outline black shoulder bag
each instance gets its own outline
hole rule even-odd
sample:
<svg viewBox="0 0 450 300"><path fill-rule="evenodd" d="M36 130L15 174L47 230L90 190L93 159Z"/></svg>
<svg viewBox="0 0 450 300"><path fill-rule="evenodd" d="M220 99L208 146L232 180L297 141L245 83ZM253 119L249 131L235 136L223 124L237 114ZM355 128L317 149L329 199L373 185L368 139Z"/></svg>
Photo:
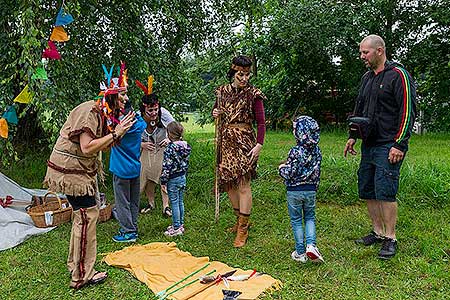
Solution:
<svg viewBox="0 0 450 300"><path fill-rule="evenodd" d="M375 110L378 100L378 95L380 91L377 91L376 95L375 95L374 99L370 99L368 106L367 113L367 117L357 116L356 115L360 106L362 101L360 99L355 107L354 111L352 115L348 117L349 130L352 136L354 136L364 141L366 141L370 135L374 126L374 120ZM369 78L369 76L365 77L362 87L366 85ZM372 86L370 88L370 92L373 93ZM382 78L383 80L384 73Z"/></svg>

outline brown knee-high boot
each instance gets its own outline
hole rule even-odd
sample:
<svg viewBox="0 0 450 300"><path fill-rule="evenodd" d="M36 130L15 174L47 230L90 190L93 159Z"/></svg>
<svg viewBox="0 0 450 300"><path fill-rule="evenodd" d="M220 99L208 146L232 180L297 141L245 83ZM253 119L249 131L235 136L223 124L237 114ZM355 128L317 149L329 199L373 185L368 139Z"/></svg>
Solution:
<svg viewBox="0 0 450 300"><path fill-rule="evenodd" d="M239 209L234 208L234 211L233 212L236 217L236 222L233 226L228 229L228 232L235 233L236 233L238 228L239 222Z"/></svg>
<svg viewBox="0 0 450 300"><path fill-rule="evenodd" d="M234 247L241 247L245 245L248 237L249 221L249 216L240 214L238 221L239 225L238 223L237 234L234 243Z"/></svg>

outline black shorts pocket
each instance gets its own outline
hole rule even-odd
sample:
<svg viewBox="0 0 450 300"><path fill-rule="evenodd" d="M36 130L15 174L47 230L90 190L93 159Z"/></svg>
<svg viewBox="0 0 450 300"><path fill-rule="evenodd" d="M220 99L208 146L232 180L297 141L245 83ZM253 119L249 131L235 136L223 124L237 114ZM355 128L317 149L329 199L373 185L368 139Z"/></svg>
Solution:
<svg viewBox="0 0 450 300"><path fill-rule="evenodd" d="M380 198L384 200L389 200L393 201L395 200L398 189L399 183L399 170L385 169L383 171L383 181L382 186L380 190Z"/></svg>

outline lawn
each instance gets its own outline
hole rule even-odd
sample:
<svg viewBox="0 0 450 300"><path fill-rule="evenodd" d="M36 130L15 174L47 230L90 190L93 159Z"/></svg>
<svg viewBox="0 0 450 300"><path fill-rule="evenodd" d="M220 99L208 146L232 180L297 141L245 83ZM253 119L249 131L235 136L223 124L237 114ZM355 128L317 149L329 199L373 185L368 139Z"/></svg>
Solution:
<svg viewBox="0 0 450 300"><path fill-rule="evenodd" d="M192 152L185 203L186 209L186 235L173 239L179 248L196 256L209 256L211 260L219 260L232 266L266 272L284 283L283 290L261 297L265 299L450 299L450 205L447 197L450 190L450 135L436 134L413 136L401 176L399 199L399 218L397 232L399 252L390 262L377 259L378 247L359 247L352 240L370 231L365 205L357 197L356 174L359 156L344 159L342 153L347 134L340 131L322 133L320 145L323 153L322 178L318 195L317 222L318 245L325 259L325 264L300 264L289 259L294 246L287 210L283 183L277 172L277 167L286 157L289 149L294 143L292 134L283 132L268 132L259 163L259 178L252 183L254 202L250 237L247 245L240 250L232 247L234 236L225 230L235 221L230 206L224 194L221 203L221 216L218 223L214 223L214 200L211 193L213 184L213 126L201 128L194 124L191 119L186 125L186 139L192 146ZM109 266L100 261L105 254L124 248L126 245L113 242L112 237L119 228L115 220L98 225L98 255L97 270L108 270L110 278L103 285L75 291L68 288L69 276L65 266L71 225L65 224L46 234L31 238L19 246L1 253L0 268L0 299L150 299L152 294L146 286L135 279L127 271ZM33 154L30 148L30 154L2 172L26 187L39 187L45 173L45 162L48 157L48 150ZM162 235L170 221L161 216L161 201L157 201L158 209L147 215L140 215L138 244L173 240ZM112 184L110 175L103 190L112 199Z"/></svg>

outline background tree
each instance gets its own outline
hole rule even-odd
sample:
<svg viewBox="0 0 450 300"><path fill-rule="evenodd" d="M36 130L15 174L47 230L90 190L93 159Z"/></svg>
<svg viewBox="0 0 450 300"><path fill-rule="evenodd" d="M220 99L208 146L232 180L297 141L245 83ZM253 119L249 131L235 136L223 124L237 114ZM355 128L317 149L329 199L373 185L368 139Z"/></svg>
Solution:
<svg viewBox="0 0 450 300"><path fill-rule="evenodd" d="M131 79L145 80L150 73L155 75L155 89L165 105L170 107L176 112L181 109L184 97L181 92L185 83L182 75L183 53L197 50L210 32L206 17L207 13L203 5L206 1L197 0L185 1L134 1L130 2L118 1L103 2L93 1L71 1L65 5L66 11L73 15L75 21L67 26L66 30L70 36L70 41L56 45L63 59L47 61L46 69L49 77L49 81L31 80L32 75L37 67L41 65L41 54L46 45L61 3L60 1L6 1L2 7L0 24L2 28L0 50L3 54L0 59L4 71L0 76L0 111L4 110L28 83L34 96L33 101L28 105L19 106L20 122L17 127L13 127L8 140L0 139L0 152L4 163L15 155L13 146L35 144L37 148L42 144L51 145L58 135L58 131L71 109L81 102L94 98L99 90L99 81L103 78L102 63L108 66L119 64L120 60L126 61ZM131 83L130 92L132 100L136 105L141 96L139 90Z"/></svg>
<svg viewBox="0 0 450 300"><path fill-rule="evenodd" d="M420 116L419 120L425 128L433 131L450 130L450 44L450 14L445 0L400 1L396 0L342 1L320 0L261 0L241 1L233 0L113 1L107 2L89 1L69 1L65 9L76 18L66 29L71 38L66 44L57 44L63 60L48 62L46 68L49 75L49 81L29 80L41 61L41 54L46 45L61 1L20 1L4 0L0 14L0 52L0 62L4 70L0 75L0 111L4 110L28 82L35 98L30 105L19 105L20 124L16 127L12 125L9 140L0 139L0 154L4 162L14 157L18 146L32 143L38 147L52 144L69 111L78 104L97 96L99 82L103 77L101 63L110 66L123 60L127 62L130 78L145 81L149 73L155 75L155 89L165 106L175 112L194 110L202 112L200 122L209 122L215 87L227 82L225 77L231 58L237 54L251 55L255 62L253 83L268 96L265 106L269 126L276 128L290 126L290 119L297 113L308 113L323 123L345 124L346 115L352 110L360 79L365 70L358 57L359 43L364 36L371 33L380 34L386 41L388 57L403 64L413 75L418 83ZM140 91L131 83L130 96L136 107L141 95Z"/></svg>

